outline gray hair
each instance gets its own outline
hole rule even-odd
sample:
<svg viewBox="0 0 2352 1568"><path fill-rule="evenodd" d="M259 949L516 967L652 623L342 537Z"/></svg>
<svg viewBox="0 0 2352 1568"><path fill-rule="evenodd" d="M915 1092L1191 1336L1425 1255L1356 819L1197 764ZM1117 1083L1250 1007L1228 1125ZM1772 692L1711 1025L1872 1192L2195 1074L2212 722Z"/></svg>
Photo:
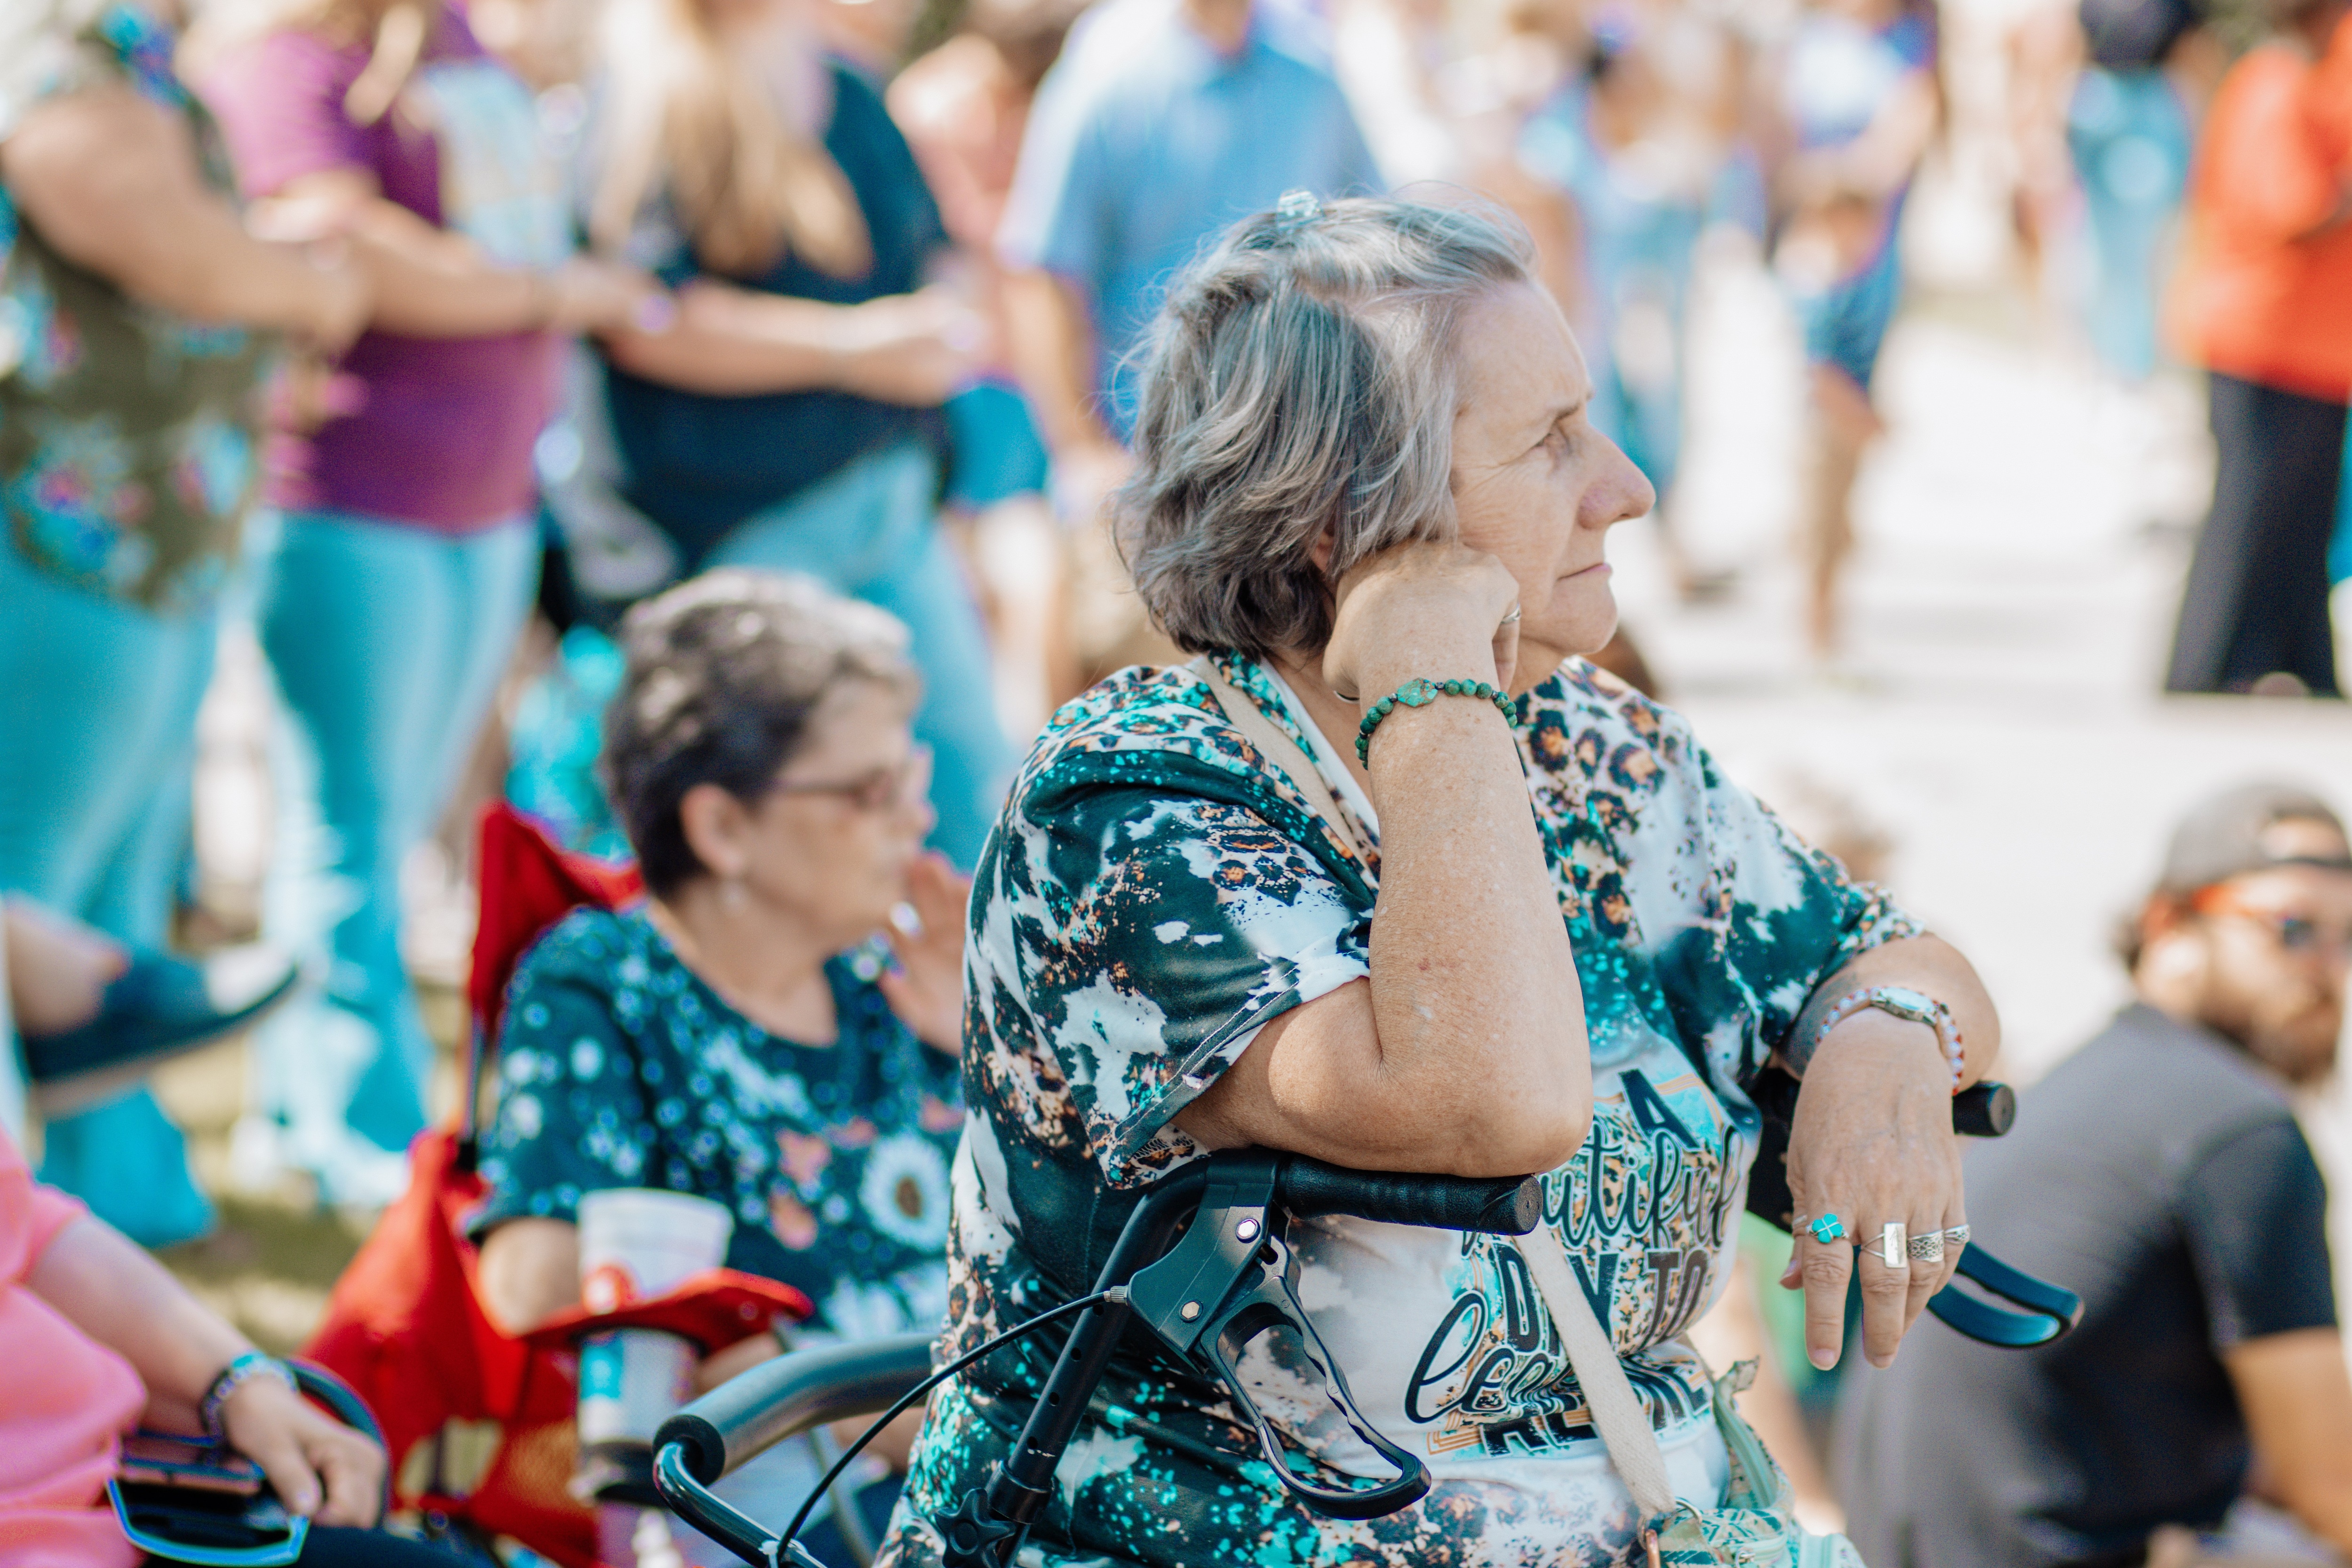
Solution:
<svg viewBox="0 0 2352 1568"><path fill-rule="evenodd" d="M901 691L911 703L920 690L905 626L878 608L842 597L805 576L740 568L709 571L634 607L622 625L625 678L606 716L603 763L606 784L651 892L664 896L708 873L683 833L679 805L693 787L712 783L749 804L760 797L805 742L811 721L835 689L856 681Z"/></svg>
<svg viewBox="0 0 2352 1568"><path fill-rule="evenodd" d="M1336 579L1362 559L1400 542L1452 538L1455 524L1450 481L1456 394L1453 337L1461 310L1500 287L1529 279L1534 247L1523 227L1500 209L1379 198L1318 202L1296 192L1278 208L1243 221L1171 290L1147 350L1135 445L1139 467L1117 500L1118 544L1141 598L1162 630L1189 653L1232 648L1260 658L1282 648L1317 650L1328 639ZM1312 547L1328 528L1335 538L1328 572L1315 566Z"/></svg>

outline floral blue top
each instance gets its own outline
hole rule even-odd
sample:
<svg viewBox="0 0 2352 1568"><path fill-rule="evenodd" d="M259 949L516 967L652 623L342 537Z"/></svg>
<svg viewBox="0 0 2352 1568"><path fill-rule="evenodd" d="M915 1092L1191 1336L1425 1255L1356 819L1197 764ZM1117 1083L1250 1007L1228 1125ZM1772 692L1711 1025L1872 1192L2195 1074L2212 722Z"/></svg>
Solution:
<svg viewBox="0 0 2352 1568"><path fill-rule="evenodd" d="M185 321L130 299L110 282L66 259L24 221L4 185L0 187L0 528L6 543L46 574L106 596L172 612L206 606L225 584L240 522L258 479L267 339L241 329ZM57 95L120 81L189 121L207 180L229 200L235 190L213 125L172 75L173 36L138 5L87 0L15 0L0 9L0 141L30 109Z"/></svg>
<svg viewBox="0 0 2352 1568"><path fill-rule="evenodd" d="M1369 974L1379 823L1336 753L1265 669L1230 657L1227 678L1308 751L1370 847L1344 842L1227 721L1209 687L1187 668L1128 669L1057 712L1029 757L977 872L966 956L965 1073L972 1110L956 1172L947 1352L960 1352L1089 1287L1136 1188L1203 1152L1171 1119L1237 1059L1269 1018ZM1916 930L1876 889L1855 883L1718 771L1681 719L1573 659L1519 701L1517 732L1535 815L1583 987L1595 1097L1592 1130L1574 1159L1543 1176L1547 1211L1648 1408L1678 1494L1712 1504L1728 1473L1706 1370L1682 1336L1726 1279L1761 1119L1744 1089L1822 981L1868 947ZM1324 1520L1287 1500L1218 1386L1170 1359L1121 1352L1029 1542L1045 1564L1276 1565L1371 1563L1404 1568L1622 1562L1638 1523L1513 1240L1334 1218L1294 1226L1300 1296L1371 1423L1429 1466L1434 1489L1411 1510L1363 1523ZM1048 1364L1042 1349L1001 1351L938 1394L881 1568L930 1568L941 1549L932 1525L1004 1455ZM1280 1353L1251 1355L1253 1394L1297 1449L1343 1474L1380 1470L1370 1453Z"/></svg>
<svg viewBox="0 0 2352 1568"><path fill-rule="evenodd" d="M481 1170L491 1194L473 1225L478 1234L507 1219L535 1215L573 1220L583 1192L655 1186L719 1201L735 1215L727 1265L796 1286L817 1305L811 1329L851 1340L936 1326L944 1315L949 1161L961 1126L955 1061L922 1045L891 1012L877 984L882 959L863 948L827 963L839 1022L835 1043L815 1047L775 1037L742 1016L685 966L643 910L575 910L527 953L511 983L498 1065L498 1114L484 1136Z"/></svg>

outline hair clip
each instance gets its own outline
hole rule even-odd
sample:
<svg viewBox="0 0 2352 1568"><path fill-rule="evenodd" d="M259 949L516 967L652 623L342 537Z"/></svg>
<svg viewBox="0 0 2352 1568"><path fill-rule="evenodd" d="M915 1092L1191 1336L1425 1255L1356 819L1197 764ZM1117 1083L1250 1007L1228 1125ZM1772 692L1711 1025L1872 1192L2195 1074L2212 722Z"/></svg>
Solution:
<svg viewBox="0 0 2352 1568"><path fill-rule="evenodd" d="M1275 229L1278 235L1288 235L1323 216L1322 205L1315 194L1304 189L1294 189L1283 195L1276 205Z"/></svg>

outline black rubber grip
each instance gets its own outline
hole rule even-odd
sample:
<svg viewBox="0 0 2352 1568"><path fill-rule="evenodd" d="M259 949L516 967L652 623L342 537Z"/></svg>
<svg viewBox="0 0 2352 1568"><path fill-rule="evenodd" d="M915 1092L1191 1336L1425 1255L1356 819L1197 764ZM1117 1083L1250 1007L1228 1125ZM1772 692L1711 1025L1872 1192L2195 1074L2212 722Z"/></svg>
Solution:
<svg viewBox="0 0 2352 1568"><path fill-rule="evenodd" d="M1460 1231L1524 1236L1541 1220L1542 1187L1537 1177L1475 1178L1349 1170L1299 1156L1288 1161L1276 1183L1278 1201L1294 1215L1304 1217L1339 1214L1381 1222Z"/></svg>
<svg viewBox="0 0 2352 1568"><path fill-rule="evenodd" d="M2000 1137L2005 1135L2013 1124L2016 1113L2016 1095L2009 1085L1995 1081L1981 1081L1953 1097L1952 1112L1954 1131L1960 1135L1978 1137Z"/></svg>
<svg viewBox="0 0 2352 1568"><path fill-rule="evenodd" d="M775 1442L834 1420L877 1414L929 1375L932 1335L915 1333L793 1352L760 1363L700 1397L664 1421L654 1437L655 1453L672 1444L679 1445L686 1471L706 1487Z"/></svg>

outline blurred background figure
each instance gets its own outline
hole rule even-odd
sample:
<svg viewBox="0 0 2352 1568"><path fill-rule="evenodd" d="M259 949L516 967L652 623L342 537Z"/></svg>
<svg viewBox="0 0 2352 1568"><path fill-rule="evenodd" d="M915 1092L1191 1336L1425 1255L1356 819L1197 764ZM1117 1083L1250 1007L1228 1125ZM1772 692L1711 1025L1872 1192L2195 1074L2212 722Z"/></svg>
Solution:
<svg viewBox="0 0 2352 1568"><path fill-rule="evenodd" d="M2158 365L2158 301L2187 178L2198 116L2212 89L2217 46L2188 0L2084 0L2078 13L2083 60L2067 108L2066 142L2084 197L2095 269L2085 315L2091 343L2106 367L2126 384L2144 381Z"/></svg>
<svg viewBox="0 0 2352 1568"><path fill-rule="evenodd" d="M2119 944L2138 999L2025 1098L2013 1132L1968 1159L1969 1217L1976 1237L2013 1266L2065 1282L2086 1301L2082 1325L2063 1341L2022 1352L1991 1348L1947 1333L1921 1334L1885 1373L1854 1372L1841 1418L1839 1478L1853 1539L1869 1563L2017 1568L2147 1561L2151 1535L2168 1525L2214 1531L2252 1484L2336 1552L2352 1553L2352 1398L2329 1264L2326 1184L2288 1099L2334 1070L2352 963L2352 852L2334 811L2307 791L2262 783L2227 791L2194 807L2174 833L2158 885Z"/></svg>
<svg viewBox="0 0 2352 1568"><path fill-rule="evenodd" d="M1706 25L1674 7L1649 13L1612 5L1593 20L1582 65L1528 118L1517 148L1520 164L1552 184L1569 202L1577 246L1570 300L1596 389L1593 422L1641 468L1660 499L1654 513L1682 592L1704 591L1682 557L1670 525L1684 444L1686 340L1696 248L1735 163L1717 105L1691 89L1731 83ZM1693 84L1692 74L1721 79Z"/></svg>
<svg viewBox="0 0 2352 1568"><path fill-rule="evenodd" d="M2189 197L2191 236L2175 304L2177 327L2188 355L2206 369L2218 472L2181 603L2166 689L2177 692L2259 691L2341 696L2328 602L2328 552L2343 486L2347 396L2352 396L2352 37L2343 0L2278 0L2275 34L2241 58L2222 82L2205 127Z"/></svg>
<svg viewBox="0 0 2352 1568"><path fill-rule="evenodd" d="M1072 552L1067 620L1080 683L1131 662L1172 657L1172 647L1150 626L1110 542L1102 501L1127 475L1133 393L1120 369L1148 327L1172 275L1236 218L1270 208L1293 188L1326 196L1380 190L1381 178L1321 49L1300 16L1261 0L1107 0L1076 31L1037 97L999 240L1012 355L1053 458L1055 504Z"/></svg>
<svg viewBox="0 0 2352 1568"><path fill-rule="evenodd" d="M1841 648L1840 583L1855 541L1851 501L1864 451L1885 428L1871 395L1881 348L1901 298L1903 269L1900 237L1907 194L1942 112L1937 76L1938 21L1929 0L1811 0L1771 74L1778 114L1773 193L1781 227L1774 265L1794 294L1810 367L1813 458L1801 538L1806 573L1805 628L1816 660L1832 660Z"/></svg>
<svg viewBox="0 0 2352 1568"><path fill-rule="evenodd" d="M1050 460L1003 350L1011 336L995 247L1034 96L1082 7L1080 0L972 0L955 36L908 66L890 84L887 101L924 173L973 297L983 305L995 332L995 352L976 383L947 403L950 457L945 503L966 540L992 636L999 707L1011 731L1026 736L1044 722L1056 694L1076 689L1068 645L1058 621L1062 606L1060 548L1046 495Z"/></svg>
<svg viewBox="0 0 2352 1568"><path fill-rule="evenodd" d="M472 745L533 598L539 554L530 455L550 414L558 334L631 321L651 299L651 285L607 264L572 258L561 169L543 149L529 90L473 38L461 10L436 0L258 0L212 17L205 89L225 128L244 188L288 228L348 234L375 281L371 329L341 360L312 408L288 411L276 434L267 498L274 511L251 551L260 581L255 615L286 718L272 771L279 814L264 929L316 964L323 993L276 1019L262 1039L251 1112L239 1129L238 1179L263 1187L281 1170L309 1174L325 1201L378 1206L402 1190L407 1142L425 1127L432 1049L402 957L400 872L406 852L429 831Z"/></svg>
<svg viewBox="0 0 2352 1568"><path fill-rule="evenodd" d="M621 911L577 910L536 943L516 972L501 1041L499 1106L483 1150L482 1299L500 1321L520 1331L581 1300L579 1202L587 1192L657 1187L721 1203L735 1220L727 1265L792 1284L815 1304L794 1342L817 1345L929 1328L945 1315L950 1160L960 1134L962 915L968 886L936 853L926 856L928 754L908 729L920 688L903 627L877 610L834 596L808 579L727 568L681 584L632 611L623 632L628 669L609 724L607 768L649 896ZM820 1476L803 1444L776 1447L730 1479L730 1496L756 1518L782 1520ZM851 1543L877 1540L898 1488L857 1478L835 1496L859 1496L857 1519L824 1507L806 1542L838 1568L853 1568ZM707 1388L779 1352L779 1340L764 1332L710 1355L698 1379ZM900 1471L919 1411L881 1448ZM724 1563L727 1554L695 1536L696 1563ZM920 922L891 923L905 900Z"/></svg>
<svg viewBox="0 0 2352 1568"><path fill-rule="evenodd" d="M989 651L971 590L938 521L943 430L939 406L973 379L989 349L988 320L953 291L931 284L950 240L908 144L866 79L827 55L806 0L612 0L598 68L597 114L585 132L590 234L600 251L642 265L679 293L677 321L664 331L605 331L601 396L618 458L618 495L669 540L681 573L725 563L802 572L890 612L909 627L925 691L915 731L936 755L934 842L961 866L974 862L1013 763L991 690Z"/></svg>
<svg viewBox="0 0 2352 1568"><path fill-rule="evenodd" d="M2079 5L2050 5L2019 24L2008 42L2020 174L2016 216L2028 266L2041 289L2077 318L2099 363L2123 387L2143 384L2165 360L2159 335L2160 300L2178 250L2179 221L2198 123L2225 61L2223 47L2189 0L2081 0ZM2067 231L2077 216L2083 220L2088 266L2071 269Z"/></svg>
<svg viewBox="0 0 2352 1568"><path fill-rule="evenodd" d="M123 1468L123 1439L138 1428L193 1434L210 1423L228 1451L256 1462L286 1508L314 1521L293 1562L302 1568L433 1568L450 1560L436 1550L381 1530L386 1457L376 1443L336 1421L297 1394L291 1372L260 1355L247 1337L203 1304L156 1260L62 1193L34 1182L11 1133L0 1128L0 1352L10 1367L9 1400L0 1407L0 1443L8 1487L0 1496L0 1540L13 1563L133 1568L157 1561L127 1540L107 1489Z"/></svg>
<svg viewBox="0 0 2352 1568"><path fill-rule="evenodd" d="M211 122L171 74L174 37L146 14L84 0L22 0L0 13L0 886L85 921L135 951L163 947L187 838L197 711L211 676L221 605L260 467L263 382L282 336L330 353L351 342L370 310L369 280L335 248L257 242L240 225L227 167ZM144 1089L47 1126L43 1174L128 1235L149 1245L184 1240L208 1228L212 1211L190 1178L181 1136Z"/></svg>

